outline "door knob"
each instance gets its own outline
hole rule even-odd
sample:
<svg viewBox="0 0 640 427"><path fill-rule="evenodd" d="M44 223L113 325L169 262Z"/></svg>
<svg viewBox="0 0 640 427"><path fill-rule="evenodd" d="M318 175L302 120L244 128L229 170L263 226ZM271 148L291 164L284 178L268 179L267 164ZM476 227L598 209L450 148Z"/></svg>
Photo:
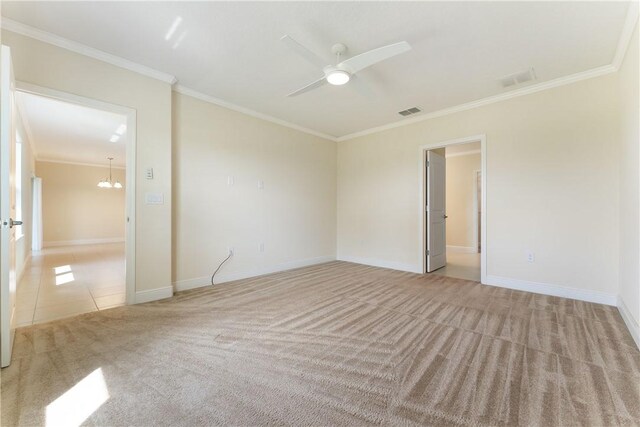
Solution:
<svg viewBox="0 0 640 427"><path fill-rule="evenodd" d="M447 215L443 215L443 218L446 219L449 217Z"/></svg>
<svg viewBox="0 0 640 427"><path fill-rule="evenodd" d="M23 222L18 220L14 220L10 218L9 221L9 228L13 228L13 226L18 226L23 224Z"/></svg>

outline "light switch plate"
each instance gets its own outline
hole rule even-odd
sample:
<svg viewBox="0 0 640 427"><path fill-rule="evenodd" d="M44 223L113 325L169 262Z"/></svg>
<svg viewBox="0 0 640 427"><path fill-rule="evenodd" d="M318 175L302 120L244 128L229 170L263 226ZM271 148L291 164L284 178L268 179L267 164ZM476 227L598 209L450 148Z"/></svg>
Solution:
<svg viewBox="0 0 640 427"><path fill-rule="evenodd" d="M152 193L149 192L145 193L145 203L148 204L155 204L160 205L164 203L164 194L162 193Z"/></svg>
<svg viewBox="0 0 640 427"><path fill-rule="evenodd" d="M146 179L151 180L153 179L153 168L147 168L146 171Z"/></svg>

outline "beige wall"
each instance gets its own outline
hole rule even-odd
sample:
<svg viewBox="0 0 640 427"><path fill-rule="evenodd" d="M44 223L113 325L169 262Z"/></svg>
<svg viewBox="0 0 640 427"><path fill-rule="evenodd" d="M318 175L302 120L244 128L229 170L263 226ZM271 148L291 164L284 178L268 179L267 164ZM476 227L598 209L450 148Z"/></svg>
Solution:
<svg viewBox="0 0 640 427"><path fill-rule="evenodd" d="M618 90L620 98L620 132L621 146L619 163L620 183L620 249L620 298L635 323L636 339L638 341L638 324L640 320L640 181L639 167L640 163L639 110L639 77L640 73L639 58L639 42L638 27L637 25L625 59L618 75Z"/></svg>
<svg viewBox="0 0 640 427"><path fill-rule="evenodd" d="M109 175L108 167L99 167L37 161L36 166L36 173L42 180L43 237L44 245L59 244L80 244L84 241L101 240L110 241L125 240L125 190L97 188L97 183ZM112 169L112 179L125 183L125 169Z"/></svg>
<svg viewBox="0 0 640 427"><path fill-rule="evenodd" d="M16 80L135 109L137 113L136 179L136 292L161 289L160 293L146 294L151 296L164 295L171 289L171 88L169 84L45 43L7 31L2 30L2 43L11 47ZM164 205L148 205L144 203L145 192L164 193ZM145 170L149 167L154 167L154 180L145 180Z"/></svg>
<svg viewBox="0 0 640 427"><path fill-rule="evenodd" d="M475 245L474 236L474 219L477 215L474 204L474 200L476 189L476 171L481 170L481 157L480 153L446 157L446 213L448 217L446 224L446 245L473 250Z"/></svg>
<svg viewBox="0 0 640 427"><path fill-rule="evenodd" d="M207 284L214 269L227 255L227 247L234 247L235 254L222 269L217 280L223 281L335 258L336 202L336 143L257 119L174 92L174 213L173 217L174 247L173 255L174 277L178 289ZM264 243L264 252L260 251L260 243ZM229 185L229 177L233 177L233 185ZM265 188L258 188L261 180Z"/></svg>
<svg viewBox="0 0 640 427"><path fill-rule="evenodd" d="M338 257L372 263L376 262L408 270L422 271L420 184L420 146L480 134L486 134L487 154L487 274L499 277L604 293L613 298L617 293L618 273L618 154L615 73L568 85L338 143ZM535 252L535 263L527 263L527 251Z"/></svg>

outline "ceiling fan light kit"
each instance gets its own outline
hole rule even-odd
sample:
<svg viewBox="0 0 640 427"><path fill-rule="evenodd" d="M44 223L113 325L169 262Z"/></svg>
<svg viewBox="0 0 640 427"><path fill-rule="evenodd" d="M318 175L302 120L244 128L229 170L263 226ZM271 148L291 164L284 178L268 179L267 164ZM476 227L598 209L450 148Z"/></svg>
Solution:
<svg viewBox="0 0 640 427"><path fill-rule="evenodd" d="M343 70L337 69L334 67L328 67L328 69L325 69L325 74L327 82L331 84L336 86L343 85L349 82L350 78L350 74Z"/></svg>
<svg viewBox="0 0 640 427"><path fill-rule="evenodd" d="M326 65L323 59L289 36L285 35L280 39L293 50L308 61L322 69L325 76L287 95L289 97L296 96L314 89L327 83L338 86L347 84L355 74L366 68L397 55L408 51L412 49L410 45L405 41L381 47L352 57L343 61L340 60L341 56L347 51L347 47L343 44L339 43L333 45L331 51L336 57L336 65Z"/></svg>

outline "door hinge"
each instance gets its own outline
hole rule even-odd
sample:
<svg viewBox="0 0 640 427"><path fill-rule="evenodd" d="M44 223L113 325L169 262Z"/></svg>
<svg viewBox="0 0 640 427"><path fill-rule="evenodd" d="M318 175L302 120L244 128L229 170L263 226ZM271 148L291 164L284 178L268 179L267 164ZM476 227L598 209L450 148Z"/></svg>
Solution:
<svg viewBox="0 0 640 427"><path fill-rule="evenodd" d="M426 250L426 254L427 256L430 255L430 251L428 250Z"/></svg>
<svg viewBox="0 0 640 427"><path fill-rule="evenodd" d="M431 166L430 165L430 161L427 161L427 167Z"/></svg>

